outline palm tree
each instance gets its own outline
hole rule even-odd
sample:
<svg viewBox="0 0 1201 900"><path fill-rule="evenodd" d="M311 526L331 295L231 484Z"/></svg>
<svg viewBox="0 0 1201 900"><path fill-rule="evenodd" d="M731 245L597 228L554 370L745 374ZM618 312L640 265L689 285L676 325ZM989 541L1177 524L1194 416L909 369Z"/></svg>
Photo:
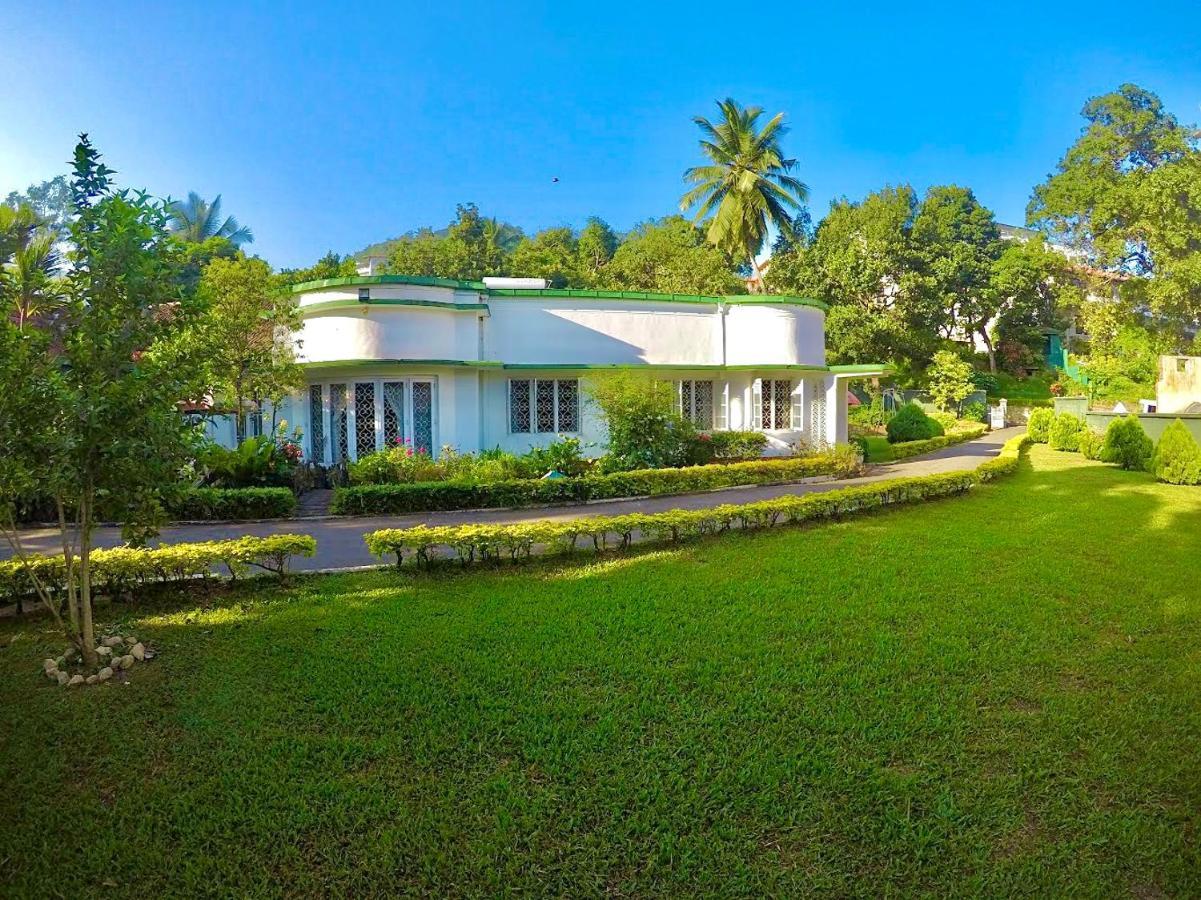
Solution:
<svg viewBox="0 0 1201 900"><path fill-rule="evenodd" d="M808 186L789 174L797 160L784 158L779 141L788 131L783 124L783 113L777 114L759 130L758 122L764 111L759 107L740 107L735 100L729 98L717 104L722 118L716 124L699 115L693 120L705 135L699 145L710 164L690 168L684 172L684 180L694 186L680 199L681 211L697 207L694 223L708 222L706 237L710 243L727 251L736 259L748 260L756 275L761 275L755 258L767 237L770 224L782 232L791 230L792 212L800 210L808 197Z"/></svg>
<svg viewBox="0 0 1201 900"><path fill-rule="evenodd" d="M47 313L63 301L62 285L57 276L61 258L57 245L58 233L47 225L28 205L15 209L0 205L0 295L4 300L4 306L15 309L17 327L21 330L32 317Z"/></svg>
<svg viewBox="0 0 1201 900"><path fill-rule="evenodd" d="M186 201L168 201L168 210L170 217L170 230L180 239L189 243L201 243L212 237L223 237L235 246L253 242L254 238L251 229L240 225L232 215L221 220L221 195L217 196L210 204L194 192L190 192Z"/></svg>

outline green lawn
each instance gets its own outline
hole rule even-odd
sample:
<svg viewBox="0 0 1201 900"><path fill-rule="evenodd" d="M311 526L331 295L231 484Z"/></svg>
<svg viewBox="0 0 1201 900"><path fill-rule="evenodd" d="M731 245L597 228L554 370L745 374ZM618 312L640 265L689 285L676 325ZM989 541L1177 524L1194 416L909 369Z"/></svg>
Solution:
<svg viewBox="0 0 1201 900"><path fill-rule="evenodd" d="M85 895L369 896L540 893L572 896L878 894L1197 895L1201 886L1201 489L1172 487L1038 447L1020 474L960 498L823 527L734 534L676 550L509 570L433 576L384 572L298 580L292 587L217 597L211 607L125 608L137 632L164 652L122 684L66 691L41 679L39 659L61 645L36 621L0 623L0 896Z"/></svg>

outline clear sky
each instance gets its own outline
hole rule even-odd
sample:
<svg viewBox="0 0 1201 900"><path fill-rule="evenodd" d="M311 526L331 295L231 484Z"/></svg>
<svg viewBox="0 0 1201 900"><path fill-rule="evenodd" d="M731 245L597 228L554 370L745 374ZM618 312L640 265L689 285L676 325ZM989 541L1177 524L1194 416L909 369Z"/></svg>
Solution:
<svg viewBox="0 0 1201 900"><path fill-rule="evenodd" d="M856 198L887 183L966 184L1005 221L1021 224L1031 187L1048 173L1082 126L1078 112L1087 98L1130 80L1157 92L1184 122L1201 122L1201 6L1194 2L973 4L735 4L446 2L221 4L0 1L0 195L64 172L76 132L88 131L123 183L162 195L223 194L225 208L257 233L253 250L278 266L308 265L328 248L346 253L421 225L447 223L457 202L476 201L483 211L534 230L600 215L620 230L676 210L683 169L698 161L693 114L712 114L714 99L728 96L786 114L792 128L785 145L810 188L815 221L839 195Z"/></svg>

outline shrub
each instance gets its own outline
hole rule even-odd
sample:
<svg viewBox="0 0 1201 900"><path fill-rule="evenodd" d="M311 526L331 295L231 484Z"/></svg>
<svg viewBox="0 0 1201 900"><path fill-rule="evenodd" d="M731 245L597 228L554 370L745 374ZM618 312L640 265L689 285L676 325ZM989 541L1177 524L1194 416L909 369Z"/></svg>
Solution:
<svg viewBox="0 0 1201 900"><path fill-rule="evenodd" d="M291 490L280 487L261 487L257 488L189 488L168 502L166 509L168 516L175 520L234 520L284 518L292 516L296 508L296 499Z"/></svg>
<svg viewBox="0 0 1201 900"><path fill-rule="evenodd" d="M1050 427L1055 417L1053 410L1045 408L1038 408L1031 411L1028 419L1027 432L1034 443L1048 443Z"/></svg>
<svg viewBox="0 0 1201 900"><path fill-rule="evenodd" d="M901 408L888 423L886 430L890 443L898 443L928 439L943 435L944 429L938 422L931 418L915 403L910 403Z"/></svg>
<svg viewBox="0 0 1201 900"><path fill-rule="evenodd" d="M1081 431L1086 431L1084 421L1068 412L1062 412L1054 416L1048 431L1048 444L1051 449L1070 452L1078 452Z"/></svg>
<svg viewBox="0 0 1201 900"><path fill-rule="evenodd" d="M742 461L760 458L767 446L768 440L764 433L753 431L716 431L711 433L707 432L696 435L689 450L689 461L696 465L703 465L716 461Z"/></svg>
<svg viewBox="0 0 1201 900"><path fill-rule="evenodd" d="M942 427L944 434L955 427L958 421L957 417L953 413L940 411L935 411L927 414Z"/></svg>
<svg viewBox="0 0 1201 900"><path fill-rule="evenodd" d="M429 565L442 547L447 548L464 564L507 558L517 562L532 557L535 547L542 546L550 552L571 552L582 548L600 551L610 547L627 548L637 534L650 541L677 543L696 536L721 532L732 528L755 529L836 518L890 506L955 495L1015 470L1029 437L1023 435L1006 443L997 459L982 464L976 472L956 472L899 479L819 493L782 496L752 503L691 510L676 509L659 513L602 516L493 525L429 526L380 530L364 535L370 553L382 558L395 555L397 567L408 559L419 565Z"/></svg>
<svg viewBox="0 0 1201 900"><path fill-rule="evenodd" d="M932 363L927 373L929 382L928 389L930 395L940 410L947 411L958 408L959 404L974 390L972 365L952 351L943 350L934 354Z"/></svg>
<svg viewBox="0 0 1201 900"><path fill-rule="evenodd" d="M136 590L147 586L210 577L218 566L224 567L232 579L245 574L250 567L260 568L282 577L287 573L291 559L298 556L311 557L316 553L316 541L312 536L297 534L279 534L262 537L248 536L231 540L167 545L151 548L124 547L96 550L91 553L91 575L100 593L116 597L129 595ZM53 596L61 596L66 586L64 558L60 555L30 557L25 564L17 560L0 561L0 601L16 602L35 593L30 578L30 568Z"/></svg>
<svg viewBox="0 0 1201 900"><path fill-rule="evenodd" d="M1201 483L1201 448L1187 427L1180 419L1176 420L1166 428L1159 441L1152 459L1150 469L1159 481L1180 485L1195 485Z"/></svg>
<svg viewBox="0 0 1201 900"><path fill-rule="evenodd" d="M965 427L959 427L954 432L924 440L905 442L890 445L891 449L888 459L897 460L919 455L978 438L984 434L986 430L982 424L976 424Z"/></svg>
<svg viewBox="0 0 1201 900"><path fill-rule="evenodd" d="M1144 430L1137 416L1130 415L1112 420L1106 432L1100 458L1128 470L1141 470L1146 468L1153 451L1152 442Z"/></svg>
<svg viewBox="0 0 1201 900"><path fill-rule="evenodd" d="M1000 389L1000 385L996 376L990 372L978 371L972 372L971 383L975 389L984 391L990 395L997 395Z"/></svg>
<svg viewBox="0 0 1201 900"><path fill-rule="evenodd" d="M965 405L961 411L961 420L984 423L988 422L988 409L987 404L977 401Z"/></svg>
<svg viewBox="0 0 1201 900"><path fill-rule="evenodd" d="M686 462L696 431L691 422L681 416L677 408L677 396L673 385L641 373L617 372L597 378L591 386L591 395L600 410L608 431L608 452L601 464L605 471L613 472L679 466Z"/></svg>
<svg viewBox="0 0 1201 900"><path fill-rule="evenodd" d="M1099 459L1101 450L1104 442L1104 436L1088 427L1084 427L1079 434L1079 451L1086 459L1093 460Z"/></svg>
<svg viewBox="0 0 1201 900"><path fill-rule="evenodd" d="M889 416L885 409L882 394L877 394L871 398L870 403L853 406L848 410L848 423L868 428L878 428L883 426L887 423Z"/></svg>
<svg viewBox="0 0 1201 900"><path fill-rule="evenodd" d="M656 496L756 484L784 483L821 475L846 477L860 470L859 454L849 446L842 445L813 456L676 468L642 470L559 479L524 479L482 484L459 482L437 482L418 484L366 485L335 489L331 511L340 514L397 514L426 511L527 506L640 496Z"/></svg>
<svg viewBox="0 0 1201 900"><path fill-rule="evenodd" d="M591 462L583 456L582 445L579 439L574 437L559 437L545 447L535 447L520 457L515 458L519 475L527 477L541 477L553 470L567 476L576 476L588 471ZM491 480L481 477L480 481Z"/></svg>
<svg viewBox="0 0 1201 900"><path fill-rule="evenodd" d="M259 486L272 486L285 487L291 485L293 469L301 462L300 432L296 431L289 437L286 432L286 423L281 423L273 435L262 435L246 438L237 448L229 449L212 442L205 443L197 453L197 463L207 485L226 488L239 488Z"/></svg>

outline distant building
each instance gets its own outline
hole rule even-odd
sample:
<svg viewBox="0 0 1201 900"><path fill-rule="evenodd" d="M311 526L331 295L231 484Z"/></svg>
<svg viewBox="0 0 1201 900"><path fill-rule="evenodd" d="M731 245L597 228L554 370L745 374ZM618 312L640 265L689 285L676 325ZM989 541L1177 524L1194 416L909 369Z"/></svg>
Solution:
<svg viewBox="0 0 1201 900"><path fill-rule="evenodd" d="M1201 413L1201 357L1177 356L1160 356L1158 362L1157 395L1154 411L1161 414L1194 413Z"/></svg>

